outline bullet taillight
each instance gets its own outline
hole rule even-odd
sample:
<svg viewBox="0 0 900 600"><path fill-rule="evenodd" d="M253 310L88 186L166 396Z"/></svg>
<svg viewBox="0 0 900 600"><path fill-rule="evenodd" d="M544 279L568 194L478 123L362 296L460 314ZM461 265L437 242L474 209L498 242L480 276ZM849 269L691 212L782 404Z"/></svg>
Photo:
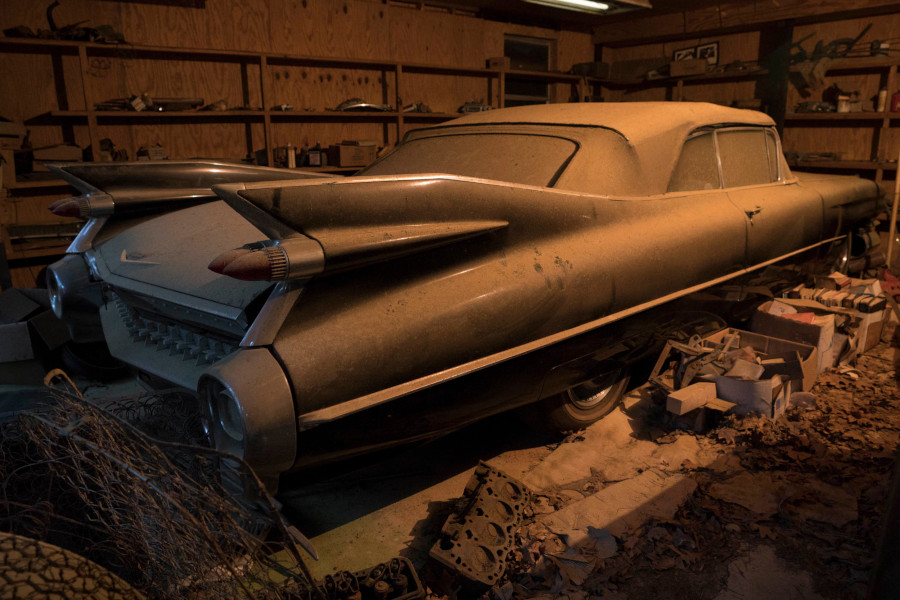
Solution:
<svg viewBox="0 0 900 600"><path fill-rule="evenodd" d="M89 217L90 209L87 199L80 197L71 197L56 201L49 205L49 210L54 214L63 217L84 218Z"/></svg>
<svg viewBox="0 0 900 600"><path fill-rule="evenodd" d="M211 271L237 279L248 281L276 281L308 277L320 273L324 270L324 254L320 245L312 239L305 237L297 237L278 241L249 244L241 248L226 251L215 258L208 266Z"/></svg>

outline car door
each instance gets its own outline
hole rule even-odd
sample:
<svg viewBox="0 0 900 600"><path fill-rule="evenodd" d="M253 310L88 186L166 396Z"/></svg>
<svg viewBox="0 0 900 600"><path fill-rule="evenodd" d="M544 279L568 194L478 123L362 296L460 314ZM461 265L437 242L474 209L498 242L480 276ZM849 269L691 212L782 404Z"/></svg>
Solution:
<svg viewBox="0 0 900 600"><path fill-rule="evenodd" d="M786 255L822 241L823 201L818 194L798 185L795 180L786 182L776 135L771 128L745 127L723 129L715 132L723 183L731 202L744 213L747 236L747 266L751 267Z"/></svg>
<svg viewBox="0 0 900 600"><path fill-rule="evenodd" d="M682 277L694 272L694 277L683 281L683 287L688 287L702 282L731 274L745 267L747 234L744 215L730 200L727 192L722 189L720 170L715 140L715 130L706 128L694 132L686 139L670 180L667 193L661 201L672 207L681 206L680 213L690 219L690 230L682 233L690 243L692 251L672 249L677 259L678 268L674 270Z"/></svg>

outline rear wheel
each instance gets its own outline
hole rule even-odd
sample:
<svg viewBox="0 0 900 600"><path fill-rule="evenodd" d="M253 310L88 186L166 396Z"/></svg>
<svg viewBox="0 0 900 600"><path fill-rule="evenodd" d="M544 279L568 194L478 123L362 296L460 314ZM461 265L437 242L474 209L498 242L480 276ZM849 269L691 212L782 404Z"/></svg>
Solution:
<svg viewBox="0 0 900 600"><path fill-rule="evenodd" d="M618 368L547 399L541 402L538 407L542 423L548 428L557 431L570 431L584 428L599 420L611 412L622 399L629 379L629 374L625 368Z"/></svg>

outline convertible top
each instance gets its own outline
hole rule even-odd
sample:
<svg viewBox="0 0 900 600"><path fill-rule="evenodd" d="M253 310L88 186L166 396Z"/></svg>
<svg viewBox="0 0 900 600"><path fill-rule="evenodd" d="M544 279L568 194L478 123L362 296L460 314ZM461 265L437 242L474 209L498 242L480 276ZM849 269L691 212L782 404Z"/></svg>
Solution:
<svg viewBox="0 0 900 600"><path fill-rule="evenodd" d="M567 128L571 136L580 138L583 148L556 185L561 188L629 196L645 196L664 193L686 138L698 128L720 126L773 127L774 123L770 117L758 111L736 109L708 103L686 102L622 102L618 103L578 103L523 106L472 114L437 125L411 131L406 139L414 139L458 131L494 133L500 131L557 128L561 131ZM621 136L624 144L616 144L609 131ZM598 176L603 184L593 184Z"/></svg>
<svg viewBox="0 0 900 600"><path fill-rule="evenodd" d="M646 138L658 138L662 135L674 135L683 139L689 132L701 127L726 124L737 125L771 126L775 124L770 117L760 112L724 107L716 104L696 102L612 102L608 103L580 103L533 105L472 114L437 126L483 125L521 123L572 126L601 127L614 130L634 144L638 144Z"/></svg>

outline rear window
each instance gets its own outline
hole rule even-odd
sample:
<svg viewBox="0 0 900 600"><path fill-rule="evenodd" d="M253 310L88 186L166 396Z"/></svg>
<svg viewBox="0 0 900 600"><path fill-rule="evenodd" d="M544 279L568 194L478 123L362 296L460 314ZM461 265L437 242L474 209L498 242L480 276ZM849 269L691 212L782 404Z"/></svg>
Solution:
<svg viewBox="0 0 900 600"><path fill-rule="evenodd" d="M571 140L552 136L498 133L494 134L469 134L445 135L421 138L405 142L388 155L360 173L367 175L392 175L438 173L497 180L535 186L552 187L578 148L577 144Z"/></svg>

